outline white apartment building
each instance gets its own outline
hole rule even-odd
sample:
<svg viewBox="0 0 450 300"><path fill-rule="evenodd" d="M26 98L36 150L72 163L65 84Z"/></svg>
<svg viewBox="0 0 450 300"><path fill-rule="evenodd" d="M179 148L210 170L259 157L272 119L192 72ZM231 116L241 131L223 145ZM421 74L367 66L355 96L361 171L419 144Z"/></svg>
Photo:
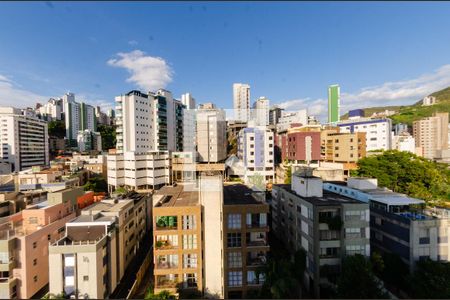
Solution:
<svg viewBox="0 0 450 300"><path fill-rule="evenodd" d="M153 113L154 101L153 97L151 97L138 91L132 91L124 95L119 96L115 98L116 106L116 138L117 142L116 146L117 152L122 153L135 151L140 152L155 151L154 138L154 117Z"/></svg>
<svg viewBox="0 0 450 300"><path fill-rule="evenodd" d="M43 118L49 120L61 120L62 108L63 107L62 103L62 99L57 99L51 98L47 103L39 107L36 111L36 113L40 115Z"/></svg>
<svg viewBox="0 0 450 300"><path fill-rule="evenodd" d="M49 164L48 129L47 123L36 118L32 118L22 115L20 110L10 107L0 107L0 160L2 162L10 163L12 171L19 171L30 168L33 166L43 166Z"/></svg>
<svg viewBox="0 0 450 300"><path fill-rule="evenodd" d="M63 100L65 119L66 133L66 137L69 141L70 145L76 146L78 131L83 131L87 129L93 131L97 131L97 125L96 121L95 108L82 102L81 103L75 102L75 95L72 93L68 93L63 96Z"/></svg>
<svg viewBox="0 0 450 300"><path fill-rule="evenodd" d="M250 85L241 83L233 83L233 92L234 114L234 118L236 121L247 122L250 118Z"/></svg>
<svg viewBox="0 0 450 300"><path fill-rule="evenodd" d="M388 118L356 118L356 119L341 121L336 125L340 127L340 132L343 133L366 132L366 151L383 150L388 150L392 149L391 135L392 127L392 120Z"/></svg>
<svg viewBox="0 0 450 300"><path fill-rule="evenodd" d="M181 102L185 107L187 109L194 109L196 108L196 104L195 97L194 99L190 93L186 93L181 95Z"/></svg>
<svg viewBox="0 0 450 300"><path fill-rule="evenodd" d="M269 99L268 99L264 97L260 97L260 98L256 100L252 107L251 116L252 122L254 123L249 126L265 126L269 125Z"/></svg>
<svg viewBox="0 0 450 300"><path fill-rule="evenodd" d="M414 154L417 154L416 151L415 139L408 133L403 133L400 135L392 135L392 149L400 151L408 151Z"/></svg>
<svg viewBox="0 0 450 300"><path fill-rule="evenodd" d="M272 182L274 178L274 133L264 127L249 127L243 129L239 132L238 143L238 158L244 163L245 171L244 180L246 184L251 184L258 188L258 184Z"/></svg>
<svg viewBox="0 0 450 300"><path fill-rule="evenodd" d="M308 119L307 110L303 109L295 112L289 111L282 111L281 116L278 120L277 127L277 131L282 131L286 130L290 128L291 124L301 124L304 126L308 125Z"/></svg>
<svg viewBox="0 0 450 300"><path fill-rule="evenodd" d="M427 96L423 98L422 102L422 106L428 106L436 104L436 97L432 96Z"/></svg>
<svg viewBox="0 0 450 300"><path fill-rule="evenodd" d="M175 100L170 92L165 90L159 90L155 93L151 93L145 94L139 91L134 90L124 95L119 96L115 98L116 104L116 117L117 149L119 152L136 151L140 152L151 151L181 151L183 146L183 106L180 101Z"/></svg>
<svg viewBox="0 0 450 300"><path fill-rule="evenodd" d="M153 189L170 183L170 164L169 153L166 151L130 152L128 152L107 155L108 191L113 191L119 187L124 187L133 190Z"/></svg>
<svg viewBox="0 0 450 300"><path fill-rule="evenodd" d="M426 118L413 122L413 134L417 147L421 147L425 158L432 159L437 157L437 151L440 151L448 149L448 132L449 116L448 112L444 113L436 113L431 117Z"/></svg>
<svg viewBox="0 0 450 300"><path fill-rule="evenodd" d="M94 132L90 130L86 130L82 131L78 131L77 138L78 148L80 152L95 150L98 151L102 151L102 140L101 136L99 132Z"/></svg>
<svg viewBox="0 0 450 300"><path fill-rule="evenodd" d="M199 162L219 162L226 159L227 153L226 126L225 111L218 109L212 103L208 103L199 106L196 118L197 122L196 131L197 151L198 153L197 158Z"/></svg>

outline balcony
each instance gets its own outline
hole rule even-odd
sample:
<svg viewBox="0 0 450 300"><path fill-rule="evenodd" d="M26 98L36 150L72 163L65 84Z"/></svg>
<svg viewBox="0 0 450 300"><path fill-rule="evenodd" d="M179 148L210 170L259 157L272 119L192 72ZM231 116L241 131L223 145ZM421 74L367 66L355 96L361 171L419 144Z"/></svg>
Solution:
<svg viewBox="0 0 450 300"><path fill-rule="evenodd" d="M155 288L159 289L166 288L176 288L178 283L178 275L174 275L170 276L171 275L166 275L164 276L157 276L156 280L156 284Z"/></svg>
<svg viewBox="0 0 450 300"><path fill-rule="evenodd" d="M258 266L263 265L268 261L264 252L259 252L257 253L253 252L249 252L247 256L246 265L249 266Z"/></svg>
<svg viewBox="0 0 450 300"><path fill-rule="evenodd" d="M247 247L261 247L268 246L267 243L267 236L265 232L252 232L246 234L246 243Z"/></svg>
<svg viewBox="0 0 450 300"><path fill-rule="evenodd" d="M155 244L155 248L158 250L165 250L176 249L178 248L178 244L175 244L168 240L158 240Z"/></svg>
<svg viewBox="0 0 450 300"><path fill-rule="evenodd" d="M156 217L156 230L177 230L177 217L175 216L160 216Z"/></svg>

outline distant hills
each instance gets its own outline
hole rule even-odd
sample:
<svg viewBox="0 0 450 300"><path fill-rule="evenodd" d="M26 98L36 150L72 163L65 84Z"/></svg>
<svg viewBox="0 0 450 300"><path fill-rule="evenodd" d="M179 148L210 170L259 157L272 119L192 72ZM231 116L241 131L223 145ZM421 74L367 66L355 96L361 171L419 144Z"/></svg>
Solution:
<svg viewBox="0 0 450 300"><path fill-rule="evenodd" d="M394 106L374 107L364 108L364 115L368 117L377 112L384 112L385 110L398 111L395 115L390 116L394 124L401 123L405 123L411 126L413 122L422 118L431 116L435 112L450 112L450 86L444 89L433 93L428 96L435 96L437 104L429 106L422 106L422 100L417 101L417 102L411 105L399 106ZM348 119L348 112L341 117L343 119Z"/></svg>

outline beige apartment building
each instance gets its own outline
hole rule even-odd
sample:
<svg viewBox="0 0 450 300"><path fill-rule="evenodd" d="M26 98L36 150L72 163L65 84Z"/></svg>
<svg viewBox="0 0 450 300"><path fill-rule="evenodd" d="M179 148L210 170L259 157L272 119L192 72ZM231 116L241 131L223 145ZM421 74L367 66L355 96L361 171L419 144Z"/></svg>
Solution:
<svg viewBox="0 0 450 300"><path fill-rule="evenodd" d="M140 247L146 231L147 217L146 202L149 198L144 195L137 195L132 199L108 199L95 203L81 211L81 215L72 222L66 224L66 235L50 246L50 293L58 294L64 291L67 295L72 295L79 298L108 298L125 275L127 268Z"/></svg>
<svg viewBox="0 0 450 300"><path fill-rule="evenodd" d="M104 299L109 297L116 287L118 283L118 270L117 265L118 255L117 251L116 220L114 217L110 217L102 216L100 213L95 215L80 216L71 222L66 224L66 235L61 239L57 241L49 247L49 268L50 272L49 285L49 293L55 295L59 294L63 292L69 296L74 296L78 298Z"/></svg>
<svg viewBox="0 0 450 300"><path fill-rule="evenodd" d="M183 185L178 185L174 187L164 187L156 192L154 199L153 217L154 259L155 293L165 290L175 292L179 289L198 291L203 290L202 261L202 239L201 216L202 208L199 201L199 192L188 189L185 190Z"/></svg>
<svg viewBox="0 0 450 300"><path fill-rule="evenodd" d="M64 227L65 223L74 218L75 214L71 202L64 203L50 204L46 201L33 205L13 215L4 218L0 230L0 298L7 299L22 299L31 298L48 284L49 280L49 275L48 266L49 262L48 253L48 247L49 243L60 238L64 231Z"/></svg>
<svg viewBox="0 0 450 300"><path fill-rule="evenodd" d="M367 153L366 150L366 132L344 133L339 132L339 128L333 128L329 129L326 129L321 132L321 157L323 161L343 164L344 175L348 175L349 170L352 170L356 168L356 164L358 160L365 157Z"/></svg>
<svg viewBox="0 0 450 300"><path fill-rule="evenodd" d="M445 112L446 113L434 113L432 117L424 118L420 120L413 122L413 135L415 139L416 147L421 147L422 149L423 157L430 159L438 158L438 154L437 152L448 149L448 135L449 113Z"/></svg>
<svg viewBox="0 0 450 300"><path fill-rule="evenodd" d="M262 275L256 276L256 269L266 262L266 254L269 249L267 238L268 229L267 218L269 207L262 198L244 185L223 185L222 176L202 174L198 185L185 183L170 187L164 187L154 194L153 203L154 268L155 293L165 290L180 292L181 296L191 293L200 293L206 297L228 298L233 297L242 298L261 287L264 279Z"/></svg>

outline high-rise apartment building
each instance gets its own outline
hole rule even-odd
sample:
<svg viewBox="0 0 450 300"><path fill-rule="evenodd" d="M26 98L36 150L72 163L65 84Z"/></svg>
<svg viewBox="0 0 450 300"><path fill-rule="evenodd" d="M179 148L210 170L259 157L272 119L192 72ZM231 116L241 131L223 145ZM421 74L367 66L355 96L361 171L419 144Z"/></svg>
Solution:
<svg viewBox="0 0 450 300"><path fill-rule="evenodd" d="M49 164L48 128L47 123L36 118L27 117L20 114L20 110L10 107L0 107L0 160L10 164L12 171L19 171L30 168L33 166L44 166Z"/></svg>
<svg viewBox="0 0 450 300"><path fill-rule="evenodd" d="M403 131L400 135L392 135L392 149L394 149L400 151L407 151L412 153L417 154L418 151L416 151L415 139L407 132Z"/></svg>
<svg viewBox="0 0 450 300"><path fill-rule="evenodd" d="M340 121L340 88L338 84L329 86L328 91L328 123L335 123Z"/></svg>
<svg viewBox="0 0 450 300"><path fill-rule="evenodd" d="M423 151L423 156L429 159L433 159L437 157L437 151L440 151L448 149L448 136L449 112L443 113L434 113L432 117L425 118L417 121L413 122L413 135L415 139L416 147L421 147Z"/></svg>
<svg viewBox="0 0 450 300"><path fill-rule="evenodd" d="M279 240L283 241L288 250L292 252L302 249L306 252L306 273L304 285L319 298L321 285L327 285L335 286L340 273L343 259L347 256L357 254L370 256L370 227L369 204L349 198L345 195L339 195L323 190L323 182L321 178L312 176L311 171L306 169L304 173L294 173L292 177L292 184L274 185L272 192L272 229Z"/></svg>
<svg viewBox="0 0 450 300"><path fill-rule="evenodd" d="M247 122L250 118L250 87L248 84L238 83L233 83L233 92L234 114L234 118L236 121Z"/></svg>
<svg viewBox="0 0 450 300"><path fill-rule="evenodd" d="M281 117L280 117L276 126L277 131L281 131L286 130L292 126L304 126L308 125L308 117L306 108L301 110L297 111L282 112Z"/></svg>
<svg viewBox="0 0 450 300"><path fill-rule="evenodd" d="M265 126L269 125L269 99L268 99L264 97L259 97L254 103L252 107L251 115L251 119L253 123L252 125L255 126Z"/></svg>
<svg viewBox="0 0 450 300"><path fill-rule="evenodd" d="M43 105L36 109L36 114L42 119L50 121L51 120L61 120L62 112L62 99L57 99L51 98L47 103Z"/></svg>
<svg viewBox="0 0 450 300"><path fill-rule="evenodd" d="M255 185L258 182L264 184L271 182L273 182L274 174L274 133L265 127L250 127L240 130L238 138L238 157L243 163L245 169L244 182ZM261 186L257 188L266 188Z"/></svg>
<svg viewBox="0 0 450 300"><path fill-rule="evenodd" d="M132 91L124 95L116 97L116 114L117 150L120 152L135 151L141 152L150 151L182 151L183 141L183 106L180 101L175 100L170 92L165 90L159 90L155 93L151 93L145 94L139 91Z"/></svg>
<svg viewBox="0 0 450 300"><path fill-rule="evenodd" d="M190 93L186 93L181 95L181 102L185 107L186 109L191 110L195 109L196 107L196 103L195 99Z"/></svg>
<svg viewBox="0 0 450 300"><path fill-rule="evenodd" d="M281 108L277 106L274 106L270 108L269 113L269 123L270 125L274 125L278 124L278 122L281 116L284 109Z"/></svg>
<svg viewBox="0 0 450 300"><path fill-rule="evenodd" d="M79 131L77 135L77 139L78 147L79 151L83 152L86 151L102 151L102 141L101 136L99 132L94 132L90 130L86 130L82 131Z"/></svg>
<svg viewBox="0 0 450 300"><path fill-rule="evenodd" d="M354 118L356 119L347 120L336 123L342 133L348 132L352 133L357 132L366 132L366 151L385 150L390 150L392 147L391 135L392 127L392 120L388 118Z"/></svg>
<svg viewBox="0 0 450 300"><path fill-rule="evenodd" d="M226 147L227 143L226 136L226 126L225 113L223 110L216 108L214 104L208 103L199 106L196 116L196 135L197 153L198 151L197 160L200 162L219 162L226 159L227 151Z"/></svg>
<svg viewBox="0 0 450 300"><path fill-rule="evenodd" d="M202 175L198 187L191 184L181 184L174 187L164 187L155 193L153 199L153 222L155 277L155 293L163 290L180 291L180 295L197 292L207 297L228 298L241 298L249 296L252 290L257 292L264 280L264 276L258 272L260 266L264 264L269 247L267 240L268 227L267 218L269 207L264 201L264 194L254 192L244 185L223 185L221 176Z"/></svg>
<svg viewBox="0 0 450 300"><path fill-rule="evenodd" d="M153 113L154 101L145 94L138 91L132 91L124 95L119 96L115 98L116 104L116 137L117 141L116 148L118 153L131 152L140 152L153 151L155 150L154 141L154 117Z"/></svg>
<svg viewBox="0 0 450 300"><path fill-rule="evenodd" d="M68 93L63 96L64 113L65 117L66 137L68 141L71 146L77 146L77 136L79 131L83 131L87 129L95 132L97 129L97 125L95 112L95 108L82 102L81 103L75 102L75 95L72 93Z"/></svg>

